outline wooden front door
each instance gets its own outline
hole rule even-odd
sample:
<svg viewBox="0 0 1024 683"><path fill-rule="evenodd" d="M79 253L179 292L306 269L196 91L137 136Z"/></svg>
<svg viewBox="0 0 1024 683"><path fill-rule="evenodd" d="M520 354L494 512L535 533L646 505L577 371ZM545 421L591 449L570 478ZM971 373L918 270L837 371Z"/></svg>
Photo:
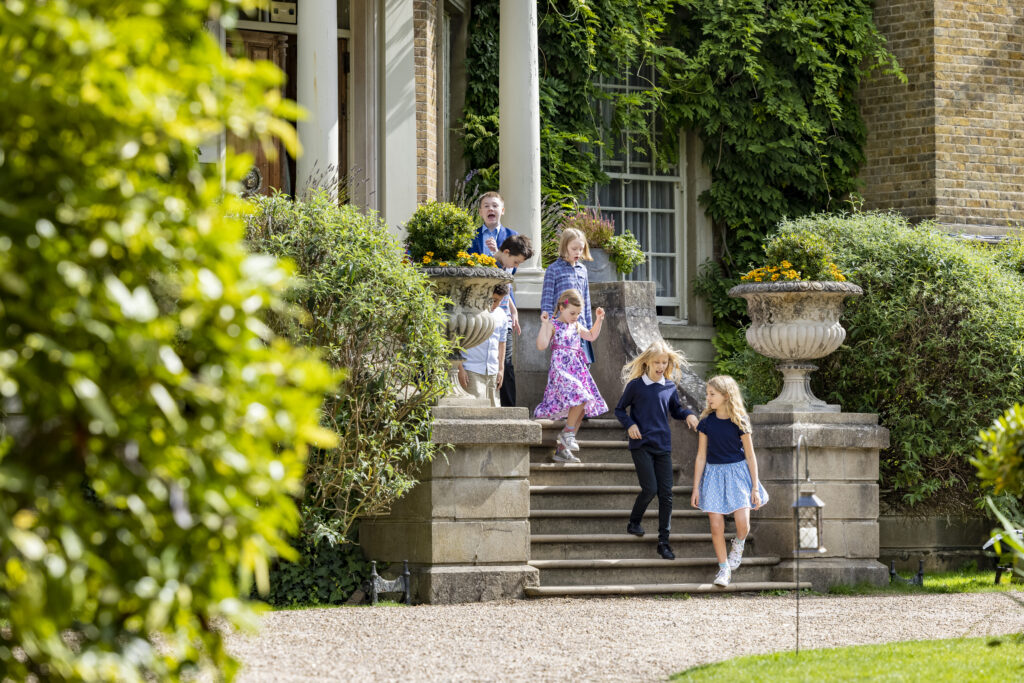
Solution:
<svg viewBox="0 0 1024 683"><path fill-rule="evenodd" d="M283 188L287 162L282 143L277 139L269 152L255 140L242 140L228 133L228 145L232 153L249 153L254 160L252 169L244 181L244 192L247 196L257 194L271 194L274 190ZM269 60L284 71L286 66L286 57L287 35L254 31L240 30L228 34L227 46L229 54L253 60Z"/></svg>

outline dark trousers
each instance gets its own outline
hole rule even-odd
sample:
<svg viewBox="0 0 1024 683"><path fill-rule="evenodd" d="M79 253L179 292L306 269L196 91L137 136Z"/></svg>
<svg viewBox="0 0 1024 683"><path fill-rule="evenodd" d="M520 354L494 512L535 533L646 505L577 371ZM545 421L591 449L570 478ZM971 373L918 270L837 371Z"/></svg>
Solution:
<svg viewBox="0 0 1024 683"><path fill-rule="evenodd" d="M659 503L659 542L667 543L669 539L673 498L672 490L673 480L671 453L642 448L637 448L630 451L633 459L641 490L634 503L630 517L631 524L640 524L643 515L651 501L657 496Z"/></svg>
<svg viewBox="0 0 1024 683"><path fill-rule="evenodd" d="M500 405L503 407L516 407L516 390L513 360L513 340L514 330L510 327L507 335L505 351L505 358L503 382L499 392L500 396Z"/></svg>

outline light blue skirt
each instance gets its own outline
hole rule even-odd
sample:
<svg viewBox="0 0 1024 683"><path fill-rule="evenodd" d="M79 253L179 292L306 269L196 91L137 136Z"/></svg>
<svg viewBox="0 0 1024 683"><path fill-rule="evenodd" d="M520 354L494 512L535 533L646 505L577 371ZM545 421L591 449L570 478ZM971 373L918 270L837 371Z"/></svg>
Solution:
<svg viewBox="0 0 1024 683"><path fill-rule="evenodd" d="M701 479L699 493L699 509L709 513L729 514L743 508L752 508L751 496L752 484L749 468L745 460L727 464L706 464ZM769 496L759 481L759 492L762 505L767 503Z"/></svg>

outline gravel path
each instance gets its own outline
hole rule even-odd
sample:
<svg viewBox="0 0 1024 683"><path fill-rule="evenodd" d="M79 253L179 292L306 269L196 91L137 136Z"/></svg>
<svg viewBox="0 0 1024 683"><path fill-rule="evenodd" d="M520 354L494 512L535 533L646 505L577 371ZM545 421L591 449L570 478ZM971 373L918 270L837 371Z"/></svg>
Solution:
<svg viewBox="0 0 1024 683"><path fill-rule="evenodd" d="M695 665L744 655L792 649L795 641L795 597L734 595L685 599L651 598L553 599L444 606L335 608L267 613L258 637L231 636L228 649L244 663L239 681L434 681L537 680L656 681ZM803 597L800 601L801 647L806 649L894 641L1012 633L1024 630L1024 606L1004 593L905 596ZM1014 596L1024 602L1024 592Z"/></svg>

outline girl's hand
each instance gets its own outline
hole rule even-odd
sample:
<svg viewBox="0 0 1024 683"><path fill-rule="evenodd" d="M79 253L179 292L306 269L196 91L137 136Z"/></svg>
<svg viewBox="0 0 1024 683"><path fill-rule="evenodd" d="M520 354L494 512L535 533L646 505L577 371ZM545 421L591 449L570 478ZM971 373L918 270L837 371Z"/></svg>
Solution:
<svg viewBox="0 0 1024 683"><path fill-rule="evenodd" d="M550 319L548 312L544 311L542 311L540 317L542 323L548 322Z"/></svg>
<svg viewBox="0 0 1024 683"><path fill-rule="evenodd" d="M762 505L760 496L759 491L756 484L751 494L751 499L754 510L758 509Z"/></svg>
<svg viewBox="0 0 1024 683"><path fill-rule="evenodd" d="M699 508L699 491L696 485L694 489L691 496L691 506L695 508Z"/></svg>
<svg viewBox="0 0 1024 683"><path fill-rule="evenodd" d="M635 424L629 427L627 431L628 436L632 439L637 440L641 438L641 434L638 426Z"/></svg>
<svg viewBox="0 0 1024 683"><path fill-rule="evenodd" d="M686 422L687 426L696 433L699 422L698 418L694 415L687 415Z"/></svg>
<svg viewBox="0 0 1024 683"><path fill-rule="evenodd" d="M599 307L595 310L595 317L598 319L603 319L605 316L605 312L603 308Z"/></svg>

